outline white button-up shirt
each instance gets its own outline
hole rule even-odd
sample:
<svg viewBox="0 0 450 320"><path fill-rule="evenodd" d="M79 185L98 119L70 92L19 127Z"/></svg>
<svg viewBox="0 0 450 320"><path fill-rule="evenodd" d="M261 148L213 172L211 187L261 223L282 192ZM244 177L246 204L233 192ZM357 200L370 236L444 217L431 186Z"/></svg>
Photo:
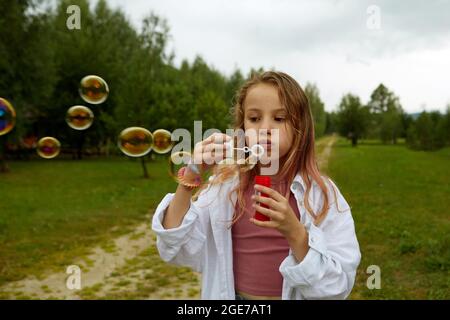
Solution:
<svg viewBox="0 0 450 320"><path fill-rule="evenodd" d="M228 195L238 182L237 176L221 184L210 186L202 191L196 202L191 200L190 207L184 217L180 226L166 230L162 225L163 216L174 194L169 192L159 204L152 219L152 228L157 236L157 247L163 260L173 264L192 267L195 271L202 273L202 286L201 295L202 299L235 299L233 268L233 254L231 228L229 228L237 198L236 193L232 193L231 202ZM300 220L305 226L308 232L309 251L301 262L297 262L291 250L278 268L283 277L282 299L345 299L350 293L354 284L356 272L361 256L350 208L348 204L333 182L327 183L330 202L329 209L326 217L319 226L314 226L313 219L303 206L303 196L306 189L303 179L297 174L290 188L296 199L300 213ZM318 185L313 182L309 197L309 202L315 213L322 207L323 196ZM336 190L337 202L332 189L332 184Z"/></svg>

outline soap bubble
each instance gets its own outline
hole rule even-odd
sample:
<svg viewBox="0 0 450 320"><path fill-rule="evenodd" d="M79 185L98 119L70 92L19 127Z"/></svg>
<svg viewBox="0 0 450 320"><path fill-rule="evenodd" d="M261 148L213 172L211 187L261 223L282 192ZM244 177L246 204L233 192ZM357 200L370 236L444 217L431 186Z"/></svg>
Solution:
<svg viewBox="0 0 450 320"><path fill-rule="evenodd" d="M163 154L169 152L172 148L174 144L172 140L171 139L171 133L168 131L164 129L159 129L153 132L153 149L156 153Z"/></svg>
<svg viewBox="0 0 450 320"><path fill-rule="evenodd" d="M8 100L4 99L5 98L0 98L0 136L4 135L8 133L14 128L16 121L16 113L13 107Z"/></svg>
<svg viewBox="0 0 450 320"><path fill-rule="evenodd" d="M66 116L66 121L68 125L72 128L76 130L84 130L90 127L93 123L94 115L92 111L87 107L78 105L79 106L74 106L68 109Z"/></svg>
<svg viewBox="0 0 450 320"><path fill-rule="evenodd" d="M242 148L235 148L233 143L227 143L232 150L231 157L228 157L222 160L218 163L218 172L223 171L224 168L228 166L238 166L241 172L245 172L249 171L254 168L258 161L263 156L265 151L263 146L256 144L250 148L246 146ZM247 153L250 153L248 157L244 158L242 153L236 152L233 150L241 150Z"/></svg>
<svg viewBox="0 0 450 320"><path fill-rule="evenodd" d="M265 151L264 147L262 145L256 144L250 148L251 155L256 159L259 159L264 155Z"/></svg>
<svg viewBox="0 0 450 320"><path fill-rule="evenodd" d="M120 133L118 141L118 146L123 153L128 156L133 157L140 157L144 156L150 152L152 148L153 144L153 136L147 129L140 127L130 127L125 129Z"/></svg>
<svg viewBox="0 0 450 320"><path fill-rule="evenodd" d="M42 158L49 159L56 157L60 152L61 145L59 141L56 139L52 137L44 137L39 140L37 144L37 151L38 155L42 157Z"/></svg>
<svg viewBox="0 0 450 320"><path fill-rule="evenodd" d="M180 168L189 164L191 160L191 153L186 151L182 151L178 152L175 152L170 155L169 160L169 172L170 176L177 180L177 175L178 171Z"/></svg>
<svg viewBox="0 0 450 320"><path fill-rule="evenodd" d="M88 75L81 80L80 85L79 92L82 99L86 102L92 104L100 104L104 102L107 98L109 93L109 88L105 80L98 76L92 75Z"/></svg>

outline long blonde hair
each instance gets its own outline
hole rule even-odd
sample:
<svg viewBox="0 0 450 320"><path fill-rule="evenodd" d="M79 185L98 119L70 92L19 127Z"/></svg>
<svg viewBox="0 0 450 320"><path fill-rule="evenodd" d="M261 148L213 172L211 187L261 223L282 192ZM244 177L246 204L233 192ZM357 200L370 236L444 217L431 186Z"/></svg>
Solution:
<svg viewBox="0 0 450 320"><path fill-rule="evenodd" d="M290 149L286 155L281 167L280 176L286 178L289 187L298 172L301 176L306 185L306 191L304 195L304 202L306 210L314 219L316 225L320 224L326 216L330 203L327 186L319 170L315 155L314 124L308 99L300 85L291 77L283 72L268 71L259 74L255 72L250 78L238 91L235 97L235 103L231 110L233 118L233 130L244 129L244 104L249 89L256 85L261 83L273 85L277 88L281 103L286 109L288 117L287 121L294 131L294 140ZM212 169L214 174L214 179L203 184L193 196L194 200L198 197L199 193L209 185L219 184L227 180L232 176L239 175L239 182L229 195L230 202L232 192L237 192L237 198L240 208L245 208L244 192L257 173L257 167L242 173L237 166L227 166L221 167L214 165ZM319 212L314 212L308 199L314 180L323 194L323 204ZM235 223L243 214L243 210L238 214L235 210L231 223Z"/></svg>

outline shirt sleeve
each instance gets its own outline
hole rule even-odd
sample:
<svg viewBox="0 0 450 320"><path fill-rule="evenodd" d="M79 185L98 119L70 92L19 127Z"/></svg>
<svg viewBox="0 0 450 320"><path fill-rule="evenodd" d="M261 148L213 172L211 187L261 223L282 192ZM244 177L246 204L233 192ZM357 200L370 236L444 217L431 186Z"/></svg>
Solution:
<svg viewBox="0 0 450 320"><path fill-rule="evenodd" d="M310 222L305 224L308 236L309 251L301 262L297 262L291 250L289 254L281 264L279 269L284 278L284 283L289 291L298 290L304 299L346 299L353 288L357 268L360 262L361 255L355 231L354 223L349 206L337 189L337 201L330 206L327 216L319 227Z"/></svg>
<svg viewBox="0 0 450 320"><path fill-rule="evenodd" d="M156 244L160 255L163 260L170 263L190 267L199 272L203 270L203 258L206 239L206 227L209 222L209 213L205 204L206 197L204 189L196 201L191 201L190 206L179 227L169 229L165 229L162 224L165 212L174 196L174 193L170 193L165 196L159 204L152 218L152 230L156 233L157 239Z"/></svg>

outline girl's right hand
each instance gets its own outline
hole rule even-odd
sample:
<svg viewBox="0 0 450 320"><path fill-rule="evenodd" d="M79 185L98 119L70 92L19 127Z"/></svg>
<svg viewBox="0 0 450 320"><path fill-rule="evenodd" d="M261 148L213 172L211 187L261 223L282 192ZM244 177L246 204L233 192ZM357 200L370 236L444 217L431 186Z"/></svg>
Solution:
<svg viewBox="0 0 450 320"><path fill-rule="evenodd" d="M192 159L197 166L202 168L206 170L212 165L221 161L225 157L227 149L229 148L229 145L224 142L231 142L231 137L225 134L221 133L215 133L210 136L204 140L199 142L195 145Z"/></svg>

